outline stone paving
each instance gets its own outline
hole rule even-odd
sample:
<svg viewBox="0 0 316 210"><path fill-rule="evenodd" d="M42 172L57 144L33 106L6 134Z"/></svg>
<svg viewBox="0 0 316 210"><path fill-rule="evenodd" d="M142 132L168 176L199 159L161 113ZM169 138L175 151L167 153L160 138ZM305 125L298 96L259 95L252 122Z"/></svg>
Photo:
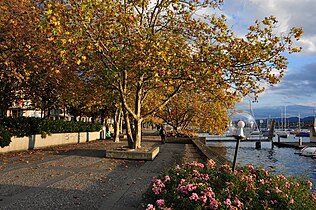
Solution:
<svg viewBox="0 0 316 210"><path fill-rule="evenodd" d="M161 145L160 143L159 136L152 136L148 135L143 138L143 148L152 147L156 145L160 145L160 154L152 161L143 161L112 159L105 158L105 150L119 147L127 144L126 140L120 143L115 143L109 140L100 140L92 142L80 144L62 146L45 149L0 155L0 209L102 209L144 209L145 204L143 203L142 195L147 189L151 181L152 177L157 176L164 170L177 164L181 164L184 161L200 161L201 157L193 145L183 144L174 144L168 143Z"/></svg>

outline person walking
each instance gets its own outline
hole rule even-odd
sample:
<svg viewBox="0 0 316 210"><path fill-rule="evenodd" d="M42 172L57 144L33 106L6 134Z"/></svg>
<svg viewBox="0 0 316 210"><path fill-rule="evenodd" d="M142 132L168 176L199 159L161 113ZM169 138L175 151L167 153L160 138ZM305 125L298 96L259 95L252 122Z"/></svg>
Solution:
<svg viewBox="0 0 316 210"><path fill-rule="evenodd" d="M165 144L166 138L166 131L164 126L161 126L159 133L159 134L161 137L161 143L164 144Z"/></svg>

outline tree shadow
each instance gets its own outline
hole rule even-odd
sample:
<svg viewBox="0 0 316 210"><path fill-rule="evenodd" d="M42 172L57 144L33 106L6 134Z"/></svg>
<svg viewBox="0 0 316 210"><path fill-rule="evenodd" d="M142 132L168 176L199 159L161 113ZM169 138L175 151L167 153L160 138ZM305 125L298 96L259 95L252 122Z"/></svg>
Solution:
<svg viewBox="0 0 316 210"><path fill-rule="evenodd" d="M71 156L76 156L91 157L95 157L104 158L105 156L105 149L72 149L69 150L65 149L61 149L63 150L58 150L58 155Z"/></svg>

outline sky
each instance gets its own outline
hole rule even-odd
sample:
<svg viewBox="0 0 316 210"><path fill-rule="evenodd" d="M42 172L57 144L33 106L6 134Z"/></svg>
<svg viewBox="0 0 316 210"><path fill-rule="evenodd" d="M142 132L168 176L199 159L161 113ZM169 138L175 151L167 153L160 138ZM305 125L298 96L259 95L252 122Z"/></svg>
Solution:
<svg viewBox="0 0 316 210"><path fill-rule="evenodd" d="M221 10L226 16L229 24L233 29L236 34L241 36L246 34L246 29L258 19L259 20L272 15L276 17L279 22L278 33L286 32L293 27L303 27L304 33L300 40L297 44L303 48L302 52L289 55L285 55L288 59L288 68L285 73L285 77L281 79L280 83L267 89L264 93L259 96L259 101L251 106L255 109L257 108L282 107L296 105L302 105L316 108L316 0L225 0ZM245 98L244 101L237 106L238 109L249 108L249 102L252 98ZM313 110L311 110L311 115L313 114Z"/></svg>

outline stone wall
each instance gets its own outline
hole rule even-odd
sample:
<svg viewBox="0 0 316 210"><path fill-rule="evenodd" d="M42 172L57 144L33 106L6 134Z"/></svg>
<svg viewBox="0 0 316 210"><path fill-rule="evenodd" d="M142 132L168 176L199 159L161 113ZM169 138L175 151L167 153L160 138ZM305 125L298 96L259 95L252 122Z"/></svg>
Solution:
<svg viewBox="0 0 316 210"><path fill-rule="evenodd" d="M9 152L18 151L24 151L32 149L44 148L46 147L60 145L71 144L76 143L80 143L92 141L99 139L100 139L100 132L82 132L80 133L62 133L47 135L46 137L42 138L40 134L34 135L32 135L28 137L23 137L19 138L17 137L13 137L11 138L11 142L9 146L2 148L0 148L0 154Z"/></svg>

